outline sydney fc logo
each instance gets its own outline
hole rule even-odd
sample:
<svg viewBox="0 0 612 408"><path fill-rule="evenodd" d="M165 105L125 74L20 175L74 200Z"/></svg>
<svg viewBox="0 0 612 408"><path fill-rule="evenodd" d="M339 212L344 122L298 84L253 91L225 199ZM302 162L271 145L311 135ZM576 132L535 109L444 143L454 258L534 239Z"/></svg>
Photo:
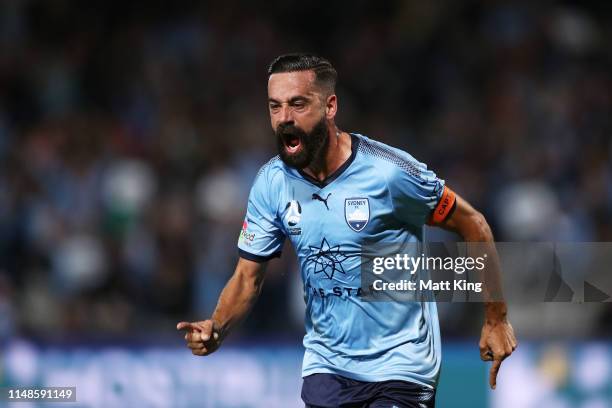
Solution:
<svg viewBox="0 0 612 408"><path fill-rule="evenodd" d="M368 198L347 198L345 201L344 211L345 215L345 219L350 228L356 232L362 231L368 223L370 218L370 210Z"/></svg>

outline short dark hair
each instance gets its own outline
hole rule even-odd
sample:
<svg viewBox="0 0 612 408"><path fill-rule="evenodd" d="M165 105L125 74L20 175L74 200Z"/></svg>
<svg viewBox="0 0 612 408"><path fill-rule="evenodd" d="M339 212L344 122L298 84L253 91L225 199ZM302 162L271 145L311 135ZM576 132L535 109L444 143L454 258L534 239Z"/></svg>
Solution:
<svg viewBox="0 0 612 408"><path fill-rule="evenodd" d="M275 73L291 72L312 70L315 74L315 83L324 88L331 93L334 93L337 80L337 72L330 62L326 59L312 54L304 53L291 53L278 56L273 60L268 69L268 77Z"/></svg>

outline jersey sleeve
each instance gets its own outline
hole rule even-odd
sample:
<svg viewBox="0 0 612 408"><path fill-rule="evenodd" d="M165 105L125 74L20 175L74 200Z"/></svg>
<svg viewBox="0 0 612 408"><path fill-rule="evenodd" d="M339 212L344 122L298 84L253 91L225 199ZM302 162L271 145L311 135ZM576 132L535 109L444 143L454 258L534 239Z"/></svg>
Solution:
<svg viewBox="0 0 612 408"><path fill-rule="evenodd" d="M246 215L239 235L238 244L239 255L243 258L258 262L264 262L276 257L280 256L285 237L282 226L276 207L270 199L273 196L271 190L272 186L268 179L268 172L262 169L259 173L250 191L247 207Z"/></svg>
<svg viewBox="0 0 612 408"><path fill-rule="evenodd" d="M454 192L447 187L444 180L437 177L434 171L428 169L426 165L407 155L402 166L396 166L388 182L394 209L397 218L408 224L420 227L425 224L438 224L445 221L453 212L456 204Z"/></svg>

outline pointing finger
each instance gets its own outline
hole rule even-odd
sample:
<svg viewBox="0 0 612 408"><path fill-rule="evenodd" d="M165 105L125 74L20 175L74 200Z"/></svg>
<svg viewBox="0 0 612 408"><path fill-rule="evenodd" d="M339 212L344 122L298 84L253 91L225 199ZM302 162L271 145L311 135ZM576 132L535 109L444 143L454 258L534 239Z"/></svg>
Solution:
<svg viewBox="0 0 612 408"><path fill-rule="evenodd" d="M193 323L182 321L177 324L177 330L199 330L199 328L195 325Z"/></svg>
<svg viewBox="0 0 612 408"><path fill-rule="evenodd" d="M489 380L491 388L494 389L496 388L496 380L502 361L500 358L496 358L494 361L490 371L490 375Z"/></svg>

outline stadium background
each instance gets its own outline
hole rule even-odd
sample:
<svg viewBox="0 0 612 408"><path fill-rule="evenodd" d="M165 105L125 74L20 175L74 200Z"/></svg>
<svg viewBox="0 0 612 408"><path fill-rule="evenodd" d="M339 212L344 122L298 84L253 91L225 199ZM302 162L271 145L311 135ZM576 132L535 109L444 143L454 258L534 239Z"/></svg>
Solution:
<svg viewBox="0 0 612 408"><path fill-rule="evenodd" d="M3 0L0 7L0 385L77 385L77 395L84 406L298 406L302 302L295 261L288 247L280 261L272 261L263 293L249 320L231 336L226 349L207 360L192 358L174 329L176 321L208 317L236 261L236 243L251 182L259 166L276 153L266 109L266 66L277 54L298 50L313 51L329 58L339 71L339 126L405 149L434 169L487 216L499 241L612 241L612 47L612 7L605 2L451 1L328 2L281 1L253 2L137 1ZM441 407L603 407L612 406L612 310L602 304L549 304L530 310L516 305L510 313L521 343L519 351L502 365L499 390L491 394L486 388L486 366L479 361L477 343L482 314L480 304L447 304L440 307L445 355L439 397ZM452 239L432 230L431 239Z"/></svg>

